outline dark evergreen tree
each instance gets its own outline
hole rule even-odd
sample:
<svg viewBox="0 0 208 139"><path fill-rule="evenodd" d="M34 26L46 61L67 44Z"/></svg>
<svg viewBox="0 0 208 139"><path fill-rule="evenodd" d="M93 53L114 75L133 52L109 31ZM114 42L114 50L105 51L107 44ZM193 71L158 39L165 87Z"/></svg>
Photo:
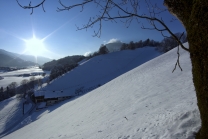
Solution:
<svg viewBox="0 0 208 139"><path fill-rule="evenodd" d="M138 43L137 49L138 48L142 48L143 46L143 41L141 39Z"/></svg>
<svg viewBox="0 0 208 139"><path fill-rule="evenodd" d="M99 54L105 54L109 53L109 52L108 48L104 45L101 45L101 46L98 51Z"/></svg>
<svg viewBox="0 0 208 139"><path fill-rule="evenodd" d="M25 79L23 79L20 84L21 84L21 90L24 95L24 99L26 95L28 90L29 90L29 80Z"/></svg>
<svg viewBox="0 0 208 139"><path fill-rule="evenodd" d="M1 86L0 93L3 93L3 87L2 88Z"/></svg>
<svg viewBox="0 0 208 139"><path fill-rule="evenodd" d="M0 101L4 100L3 87L1 87L0 92Z"/></svg>
<svg viewBox="0 0 208 139"><path fill-rule="evenodd" d="M136 47L135 48L135 43L132 41L131 40L128 46L128 49L134 50Z"/></svg>
<svg viewBox="0 0 208 139"><path fill-rule="evenodd" d="M29 87L32 89L34 89L36 81L36 79L33 75L32 77L30 77L29 83Z"/></svg>
<svg viewBox="0 0 208 139"><path fill-rule="evenodd" d="M9 84L8 87L9 88L8 93L10 97L14 96L16 93L16 89L18 85L16 82L13 82Z"/></svg>
<svg viewBox="0 0 208 139"><path fill-rule="evenodd" d="M147 39L143 42L143 46L149 46L150 39L149 38Z"/></svg>
<svg viewBox="0 0 208 139"><path fill-rule="evenodd" d="M121 50L127 50L128 48L128 44L124 43L123 43L120 49Z"/></svg>
<svg viewBox="0 0 208 139"><path fill-rule="evenodd" d="M93 57L98 56L100 54L98 52L94 52L92 56Z"/></svg>
<svg viewBox="0 0 208 139"><path fill-rule="evenodd" d="M157 50L164 53L167 52L176 47L179 45L177 41L171 36L169 37L167 37L162 40L160 44L160 45L157 46L156 50ZM180 42L184 42L182 43L186 42L187 38L186 35L181 34L183 33L175 33L175 36L182 41Z"/></svg>

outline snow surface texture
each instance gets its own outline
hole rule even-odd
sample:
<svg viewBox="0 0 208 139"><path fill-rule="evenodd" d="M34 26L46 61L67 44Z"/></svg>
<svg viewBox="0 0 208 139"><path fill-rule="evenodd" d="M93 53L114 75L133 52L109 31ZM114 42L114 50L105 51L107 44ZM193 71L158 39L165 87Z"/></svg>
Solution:
<svg viewBox="0 0 208 139"><path fill-rule="evenodd" d="M139 139L190 139L194 138L194 134L200 129L200 117L196 102L196 97L192 80L191 65L189 54L181 49L180 52L180 62L183 69L183 73L178 69L173 73L172 73L177 57L176 49L175 49L138 67L122 75L100 87L80 97L59 103L56 105L46 108L34 113L24 121L36 120L3 138L5 139L59 139ZM63 77L59 79L63 82ZM67 75L64 79L67 81Z"/></svg>

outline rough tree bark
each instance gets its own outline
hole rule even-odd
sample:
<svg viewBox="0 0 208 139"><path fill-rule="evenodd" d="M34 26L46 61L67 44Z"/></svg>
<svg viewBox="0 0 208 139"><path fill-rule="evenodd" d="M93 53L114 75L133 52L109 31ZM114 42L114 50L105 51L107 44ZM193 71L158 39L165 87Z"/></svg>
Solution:
<svg viewBox="0 0 208 139"><path fill-rule="evenodd" d="M208 1L206 0L164 0L164 4L167 6L169 11L178 17L185 27L186 28L189 45L190 55L191 60L192 64L192 68L193 80L196 92L197 99L198 103L198 107L200 112L201 118L201 128L196 137L198 139L208 139L208 45Z"/></svg>

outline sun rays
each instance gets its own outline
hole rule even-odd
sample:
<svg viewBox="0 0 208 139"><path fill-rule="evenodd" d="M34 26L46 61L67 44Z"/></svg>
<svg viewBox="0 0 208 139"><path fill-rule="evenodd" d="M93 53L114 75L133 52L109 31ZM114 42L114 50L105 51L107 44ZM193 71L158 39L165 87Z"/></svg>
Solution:
<svg viewBox="0 0 208 139"><path fill-rule="evenodd" d="M43 56L45 57L54 59L54 57L60 57L62 56L54 52L50 51L49 47L50 48L52 48L55 46L48 46L46 42L47 39L56 33L65 26L81 14L79 13L72 18L65 22L43 37L39 38L40 37L36 37L35 30L33 26L33 22L31 20L32 30L32 37L27 39L19 36L14 33L6 31L0 28L0 32L4 33L5 34L9 35L20 40L25 43L22 45L26 48L21 52L21 55L26 54L32 55L34 56L36 60L35 61L37 64L37 57L39 56Z"/></svg>
<svg viewBox="0 0 208 139"><path fill-rule="evenodd" d="M37 56L41 55L45 52L48 51L45 47L43 40L36 38L35 34L31 39L27 40L24 40L25 44L26 47L25 52L28 52L33 55L37 57Z"/></svg>

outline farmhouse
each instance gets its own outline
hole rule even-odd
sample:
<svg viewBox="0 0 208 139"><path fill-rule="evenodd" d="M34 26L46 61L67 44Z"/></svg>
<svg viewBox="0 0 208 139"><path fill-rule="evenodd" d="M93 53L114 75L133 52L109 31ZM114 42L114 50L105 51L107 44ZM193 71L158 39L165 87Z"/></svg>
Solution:
<svg viewBox="0 0 208 139"><path fill-rule="evenodd" d="M62 101L68 99L72 97L70 93L65 91L48 91L44 90L46 91L38 91L34 92L34 99L36 104L38 104L38 108L42 108L47 106L52 105L57 102Z"/></svg>

